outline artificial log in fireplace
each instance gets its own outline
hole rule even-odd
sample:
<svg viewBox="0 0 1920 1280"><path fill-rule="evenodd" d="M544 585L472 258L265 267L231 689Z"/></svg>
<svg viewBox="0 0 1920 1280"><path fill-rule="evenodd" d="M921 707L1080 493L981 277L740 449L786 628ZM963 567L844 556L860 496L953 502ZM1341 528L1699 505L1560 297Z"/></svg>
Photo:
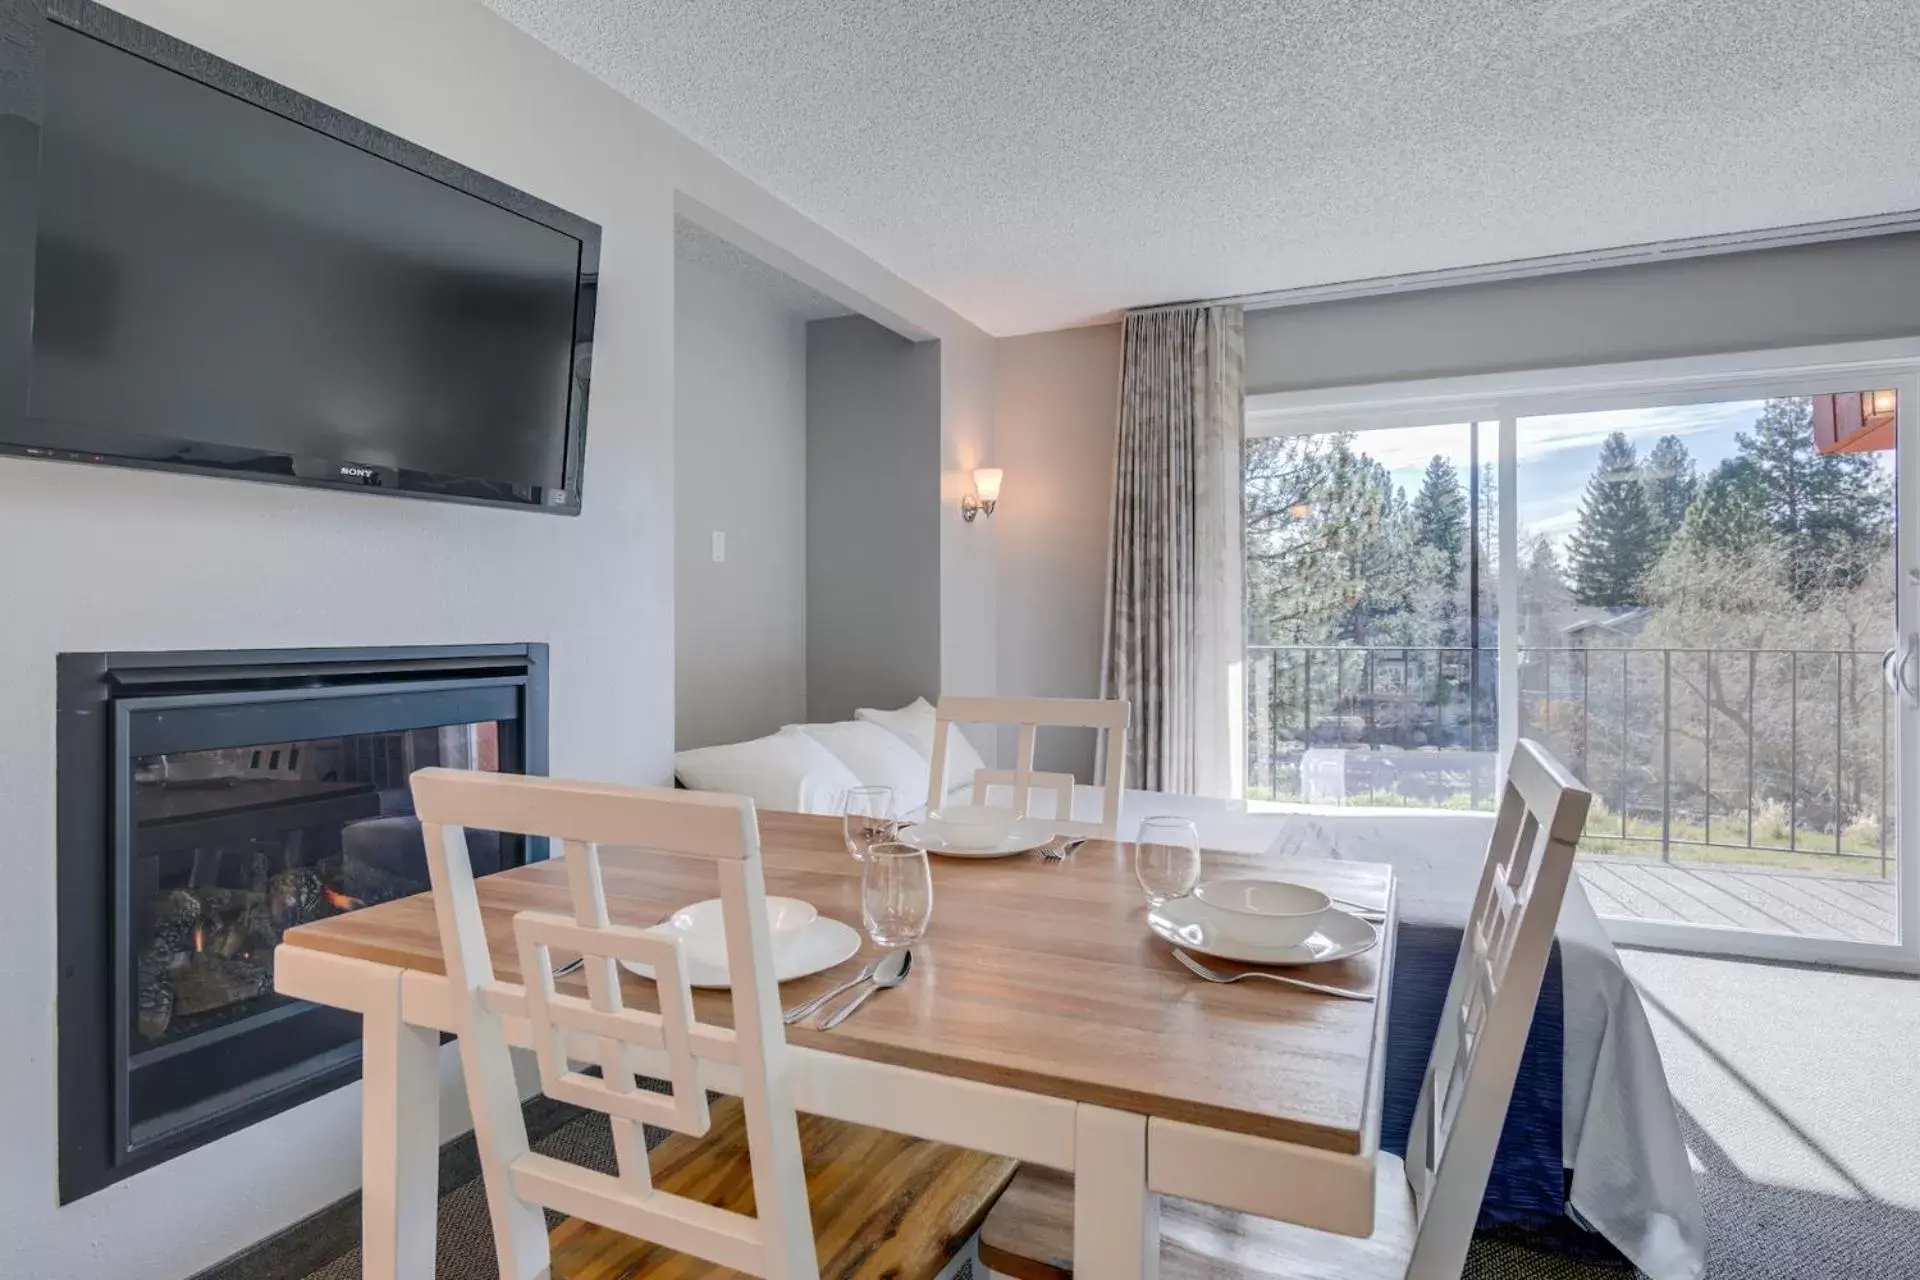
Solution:
<svg viewBox="0 0 1920 1280"><path fill-rule="evenodd" d="M545 652L540 645L422 649L61 656L59 912L62 1200L74 1198L348 1081L357 1071L359 1027L353 1016L279 996L273 989L274 949L287 929L426 889L425 849L406 781L414 769L431 766L534 772L545 770ZM536 843L476 831L468 839L476 871L483 874L542 854Z"/></svg>
<svg viewBox="0 0 1920 1280"><path fill-rule="evenodd" d="M177 778L181 756L145 759L136 763L134 810L140 866L135 914L147 927L136 939L135 1029L139 1040L148 1047L216 1025L235 1011L256 1012L255 998L271 995L273 951L288 928L422 891L428 887L419 825L409 813L389 814L383 808L408 809L408 800L387 795L352 762L327 759L328 742L192 753L183 762L202 776ZM361 736L374 745L396 748L406 767L442 766L498 770L498 725L491 723ZM499 842L486 832L469 842L478 870L499 869Z"/></svg>

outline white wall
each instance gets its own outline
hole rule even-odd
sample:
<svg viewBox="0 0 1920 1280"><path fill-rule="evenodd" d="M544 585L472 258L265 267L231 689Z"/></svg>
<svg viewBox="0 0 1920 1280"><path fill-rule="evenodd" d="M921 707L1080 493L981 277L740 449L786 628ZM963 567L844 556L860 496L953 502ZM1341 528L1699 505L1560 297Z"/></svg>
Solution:
<svg viewBox="0 0 1920 1280"><path fill-rule="evenodd" d="M995 457L1006 473L1001 503L991 521L997 545L997 687L1002 694L1098 697L1121 346L1118 324L1004 338L995 344ZM1042 768L1077 769L1089 777L1093 759L1092 738L1041 734L1036 758Z"/></svg>
<svg viewBox="0 0 1920 1280"><path fill-rule="evenodd" d="M605 233L583 514L576 519L127 471L0 460L0 827L10 835L0 850L0 950L10 974L0 993L0 1132L0 1276L102 1276L178 1280L352 1190L358 1185L358 1086L344 1089L63 1208L55 1208L53 855L54 658L59 651L544 640L552 645L551 766L557 773L664 782L672 744L672 189L618 126L619 102L477 9L461 4L314 3L310 4L126 3L128 13L603 224ZM464 1127L455 1089L447 1127Z"/></svg>
<svg viewBox="0 0 1920 1280"><path fill-rule="evenodd" d="M0 1278L114 1275L119 1280L178 1280L349 1192L358 1185L358 1087L344 1089L63 1208L56 1207L54 1106L54 657L58 651L543 640L552 645L551 765L557 773L664 783L673 746L673 217L677 203L742 230L748 247L814 284L831 273L834 297L933 335L979 338L976 330L606 87L469 0L117 0L135 18L600 223L605 230L583 516L572 519L203 479L0 459L0 832L0 956L8 973L0 994ZM452 1092L444 1116L450 1133L463 1122Z"/></svg>
<svg viewBox="0 0 1920 1280"><path fill-rule="evenodd" d="M730 277L681 260L675 289L675 746L681 749L754 738L806 718L806 325ZM712 559L712 534L724 533L725 562Z"/></svg>

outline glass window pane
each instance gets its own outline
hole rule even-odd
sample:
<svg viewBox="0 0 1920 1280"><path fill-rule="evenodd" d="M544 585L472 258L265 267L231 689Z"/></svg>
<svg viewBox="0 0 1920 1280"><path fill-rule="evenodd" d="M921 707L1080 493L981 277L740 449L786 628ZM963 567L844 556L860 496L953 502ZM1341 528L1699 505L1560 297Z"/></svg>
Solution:
<svg viewBox="0 0 1920 1280"><path fill-rule="evenodd" d="M1869 941L1893 940L1891 702L1879 666L1894 624L1894 433L1877 429L1871 392L1525 417L1518 429L1520 727L1563 759L1596 793L1581 851L1583 880L1602 915Z"/></svg>
<svg viewBox="0 0 1920 1280"><path fill-rule="evenodd" d="M1497 546L1496 423L1255 438L1248 441L1246 473L1248 668L1247 794L1250 800L1482 809L1492 804L1498 745L1496 567L1489 551Z"/></svg>

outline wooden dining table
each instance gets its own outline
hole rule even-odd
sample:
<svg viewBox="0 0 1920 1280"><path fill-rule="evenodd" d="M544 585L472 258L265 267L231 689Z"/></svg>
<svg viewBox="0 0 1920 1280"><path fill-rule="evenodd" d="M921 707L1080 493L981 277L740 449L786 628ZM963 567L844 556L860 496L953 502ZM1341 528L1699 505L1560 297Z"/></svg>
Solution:
<svg viewBox="0 0 1920 1280"><path fill-rule="evenodd" d="M1204 851L1204 875L1277 875L1385 913L1377 948L1307 972L1312 979L1375 994L1374 1001L1346 1000L1256 981L1221 986L1196 978L1146 926L1147 907L1126 844L1093 839L1057 863L1032 854L995 859L933 858L934 910L906 983L878 993L834 1031L817 1030L815 1018L787 1028L797 1109L1040 1164L1074 1173L1074 1268L1098 1280L1135 1280L1157 1274L1160 1196L1175 1196L1356 1237L1371 1233L1396 907L1392 869L1378 864ZM433 1274L437 1211L439 1046L454 1021L431 894L419 894L289 930L275 956L279 992L363 1014L363 1268L370 1280L428 1280ZM839 818L762 811L759 821L766 892L803 899L827 915L860 929L860 865L845 851ZM674 909L716 894L711 867L638 849L602 849L609 912L616 923L653 925ZM497 978L519 981L511 918L520 910L569 910L565 873L557 862L535 862L476 882ZM836 968L780 986L788 1006L849 978L877 953L871 946ZM732 1024L727 993L699 991L694 1006L702 1022ZM652 982L627 975L626 1000L649 1008ZM509 1035L526 1044L526 1024L509 1018Z"/></svg>

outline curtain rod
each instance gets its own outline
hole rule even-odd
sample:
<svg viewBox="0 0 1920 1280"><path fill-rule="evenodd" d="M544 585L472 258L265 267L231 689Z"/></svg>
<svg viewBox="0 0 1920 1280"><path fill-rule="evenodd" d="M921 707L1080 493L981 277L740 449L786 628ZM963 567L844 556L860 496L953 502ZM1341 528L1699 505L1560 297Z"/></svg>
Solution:
<svg viewBox="0 0 1920 1280"><path fill-rule="evenodd" d="M1546 256L1216 298L1190 300L1130 309L1124 315L1141 315L1200 306L1239 305L1251 311L1382 296L1440 288L1492 283L1618 266L1643 264L1766 249L1791 247L1920 230L1920 209L1881 215L1622 246L1616 248Z"/></svg>

